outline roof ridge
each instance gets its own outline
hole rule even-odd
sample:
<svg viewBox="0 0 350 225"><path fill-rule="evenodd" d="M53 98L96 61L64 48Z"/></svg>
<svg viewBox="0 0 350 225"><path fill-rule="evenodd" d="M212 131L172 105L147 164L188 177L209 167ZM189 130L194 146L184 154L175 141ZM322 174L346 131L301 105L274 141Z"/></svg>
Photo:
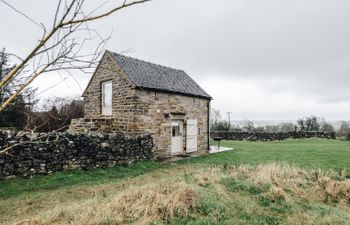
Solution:
<svg viewBox="0 0 350 225"><path fill-rule="evenodd" d="M160 64L148 61L133 57L118 53L112 51L106 50L107 51L110 53L120 56L135 60L150 64L151 64L165 68L166 68L179 71L185 72L185 71L181 69L177 69L169 66L165 66Z"/></svg>

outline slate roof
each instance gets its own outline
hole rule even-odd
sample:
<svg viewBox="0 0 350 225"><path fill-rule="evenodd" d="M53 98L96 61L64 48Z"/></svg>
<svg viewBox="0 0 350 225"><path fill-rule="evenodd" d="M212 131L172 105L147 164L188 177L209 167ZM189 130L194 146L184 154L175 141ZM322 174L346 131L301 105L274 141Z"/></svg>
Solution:
<svg viewBox="0 0 350 225"><path fill-rule="evenodd" d="M113 52L107 51L114 59L128 77L137 87L147 89L180 94L211 99L211 96L207 93L188 75L182 70L175 69L160 65L121 55Z"/></svg>

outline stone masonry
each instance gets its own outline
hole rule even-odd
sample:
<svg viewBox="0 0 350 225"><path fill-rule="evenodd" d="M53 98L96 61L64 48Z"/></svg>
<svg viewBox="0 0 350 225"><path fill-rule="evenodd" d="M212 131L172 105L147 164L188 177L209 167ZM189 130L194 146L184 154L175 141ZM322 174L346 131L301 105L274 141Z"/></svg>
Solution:
<svg viewBox="0 0 350 225"><path fill-rule="evenodd" d="M171 156L171 124L172 120L179 120L183 121L184 125L182 136L184 151L186 148L186 121L189 119L197 119L198 123L197 150L194 154L207 154L209 147L208 119L210 104L210 99L176 93L167 92L159 90L152 90L140 88L135 86L110 54L106 53L103 57L84 94L84 106L85 118L74 120L69 129L80 132L87 132L93 130L99 130L105 132L109 130L123 132L125 135L130 137L143 134L151 134L155 145L155 156L158 158L166 158ZM102 101L101 82L112 80L113 91L112 110L112 116L105 116L101 115Z"/></svg>
<svg viewBox="0 0 350 225"><path fill-rule="evenodd" d="M37 134L38 136L33 140L31 134L25 135L24 134L12 136L0 131L0 150L6 149L9 145L13 147L4 154L0 154L0 180L15 177L31 177L37 174L42 175L64 170L79 169L85 170L98 167L103 168L129 164L136 161L152 160L154 157L154 152L153 141L150 135L144 135L128 138L120 133L82 133L80 134L67 132L59 133L54 132L50 133Z"/></svg>
<svg viewBox="0 0 350 225"><path fill-rule="evenodd" d="M208 137L208 122L209 102L207 99L197 98L186 96L140 90L136 90L136 94L141 98L142 105L145 113L138 117L138 128L145 131L153 136L154 142L157 147L156 154L159 157L169 157L171 152L171 121L175 119L184 121L184 130L182 135L184 149L186 146L186 120L191 119L198 119L198 134L197 138L198 146L198 151L194 154L206 154L209 148Z"/></svg>

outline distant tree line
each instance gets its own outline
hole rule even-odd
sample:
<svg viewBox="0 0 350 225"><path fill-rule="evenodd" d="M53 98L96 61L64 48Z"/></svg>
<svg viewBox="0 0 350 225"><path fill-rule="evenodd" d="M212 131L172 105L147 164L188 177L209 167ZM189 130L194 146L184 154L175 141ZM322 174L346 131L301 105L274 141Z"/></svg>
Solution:
<svg viewBox="0 0 350 225"><path fill-rule="evenodd" d="M339 129L338 132L341 133L350 133L350 121L340 121L341 124Z"/></svg>
<svg viewBox="0 0 350 225"><path fill-rule="evenodd" d="M23 92L4 110L0 112L0 127L10 127L22 130L40 132L46 132L55 130L64 129L70 124L71 119L81 117L83 117L83 106L81 101L70 98L53 98L45 100L39 104L39 100L37 97L37 89L28 88ZM5 87L0 89L0 104L4 101L16 91L21 83L18 79L13 79L10 84ZM0 80L15 66L10 64L8 55L3 48L0 52Z"/></svg>
<svg viewBox="0 0 350 225"><path fill-rule="evenodd" d="M54 97L45 100L41 105L39 111L27 109L24 113L26 117L23 130L29 131L40 132L59 131L66 130L70 124L71 120L75 118L79 118L83 117L83 106L82 101L69 98Z"/></svg>
<svg viewBox="0 0 350 225"><path fill-rule="evenodd" d="M26 92L21 93L9 106L6 110L0 113L0 126L20 127L24 124L25 117L23 113L28 103L28 96L35 90L27 89ZM0 52L0 80L2 80L11 70L16 65L11 65L8 58L8 54L6 53L4 48ZM20 84L20 82L18 78L11 81L7 86L0 89L0 103L4 102L16 90Z"/></svg>
<svg viewBox="0 0 350 225"><path fill-rule="evenodd" d="M334 132L336 131L333 125L321 118L316 116L311 116L299 119L294 123L282 123L275 125L256 126L253 121L247 120L242 121L241 125L233 124L226 120L223 120L220 111L215 109L211 109L210 126L210 131L227 131L240 132L263 133L283 133L303 131L304 132ZM341 125L337 132L344 133L350 133L350 121L340 121Z"/></svg>

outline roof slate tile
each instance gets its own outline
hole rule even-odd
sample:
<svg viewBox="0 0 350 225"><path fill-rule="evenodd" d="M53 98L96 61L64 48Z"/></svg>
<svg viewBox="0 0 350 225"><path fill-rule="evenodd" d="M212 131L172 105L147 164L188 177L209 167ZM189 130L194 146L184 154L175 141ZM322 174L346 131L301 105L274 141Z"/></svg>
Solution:
<svg viewBox="0 0 350 225"><path fill-rule="evenodd" d="M211 96L207 93L188 75L182 70L175 69L168 67L156 64L133 58L125 56L112 52L108 51L110 54L128 77L137 87L142 88L162 91L182 94L211 99Z"/></svg>

